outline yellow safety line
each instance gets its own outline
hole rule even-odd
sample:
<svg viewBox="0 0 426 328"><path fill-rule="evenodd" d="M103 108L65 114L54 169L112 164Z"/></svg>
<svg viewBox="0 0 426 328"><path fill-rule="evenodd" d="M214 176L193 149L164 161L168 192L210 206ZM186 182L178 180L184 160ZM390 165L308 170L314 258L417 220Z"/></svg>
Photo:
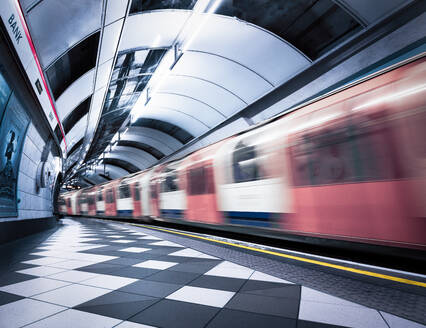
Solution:
<svg viewBox="0 0 426 328"><path fill-rule="evenodd" d="M245 249L290 259L313 264L350 272L363 275L394 281L406 284L418 286L422 287L426 287L426 283L408 279L372 272L334 264L302 257L290 255L268 250L260 249L248 246L241 245L229 242L214 239L181 232L174 231L162 228L157 228L139 224L131 224L133 225L143 227L149 229L162 231L166 232L185 236L204 240Z"/></svg>

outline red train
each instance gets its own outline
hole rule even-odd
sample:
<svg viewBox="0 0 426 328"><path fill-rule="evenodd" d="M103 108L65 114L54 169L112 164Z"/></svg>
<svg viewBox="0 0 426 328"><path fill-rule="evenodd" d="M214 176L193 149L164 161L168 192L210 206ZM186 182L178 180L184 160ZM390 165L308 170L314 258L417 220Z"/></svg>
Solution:
<svg viewBox="0 0 426 328"><path fill-rule="evenodd" d="M426 52L416 57L374 74L301 106L290 112L236 135L197 151L179 160L159 165L136 174L90 188L62 194L59 201L61 213L68 215L118 217L129 217L137 219L158 218L185 223L199 223L221 228L239 227L250 233L267 233L284 236L299 235L426 250Z"/></svg>

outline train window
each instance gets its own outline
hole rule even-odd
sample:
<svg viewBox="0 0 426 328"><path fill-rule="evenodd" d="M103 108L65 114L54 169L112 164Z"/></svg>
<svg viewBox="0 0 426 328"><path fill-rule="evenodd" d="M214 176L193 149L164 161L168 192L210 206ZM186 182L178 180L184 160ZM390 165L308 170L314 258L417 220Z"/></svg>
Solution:
<svg viewBox="0 0 426 328"><path fill-rule="evenodd" d="M232 162L233 182L238 183L252 181L260 179L260 174L258 164L256 161L257 155L255 147L246 145L241 141L236 145L234 152L232 156Z"/></svg>
<svg viewBox="0 0 426 328"><path fill-rule="evenodd" d="M101 189L97 191L96 197L97 201L103 201L103 189Z"/></svg>
<svg viewBox="0 0 426 328"><path fill-rule="evenodd" d="M126 198L130 198L131 196L130 192L130 188L128 184L125 182L124 182L120 184L118 191L119 195L118 198L122 199Z"/></svg>
<svg viewBox="0 0 426 328"><path fill-rule="evenodd" d="M153 182L150 186L150 192L151 198L156 199L157 197L156 182Z"/></svg>
<svg viewBox="0 0 426 328"><path fill-rule="evenodd" d="M91 195L89 195L88 198L88 204L90 205L94 205L95 203L95 195L93 194Z"/></svg>
<svg viewBox="0 0 426 328"><path fill-rule="evenodd" d="M68 197L65 201L67 207L71 207L71 202L69 198Z"/></svg>
<svg viewBox="0 0 426 328"><path fill-rule="evenodd" d="M316 133L307 134L300 136L291 150L295 182L297 186L334 184L359 181L380 180L390 178L394 175L393 161L389 146L391 140L388 129L386 129L383 117L375 124L374 118L366 117L356 123L348 123L339 126L327 127Z"/></svg>
<svg viewBox="0 0 426 328"><path fill-rule="evenodd" d="M191 169L190 168L188 177L189 183L189 194L192 195L203 194L207 193L207 178L204 167L199 167L197 168Z"/></svg>
<svg viewBox="0 0 426 328"><path fill-rule="evenodd" d="M136 182L134 185L134 199L135 201L139 201L140 199L140 195L139 182Z"/></svg>
<svg viewBox="0 0 426 328"><path fill-rule="evenodd" d="M171 170L166 176L163 180L161 186L162 188L162 192L171 192L179 190L178 183L178 177L175 170Z"/></svg>
<svg viewBox="0 0 426 328"><path fill-rule="evenodd" d="M113 191L112 189L108 189L106 192L106 200L105 198L106 203L114 203L114 198Z"/></svg>

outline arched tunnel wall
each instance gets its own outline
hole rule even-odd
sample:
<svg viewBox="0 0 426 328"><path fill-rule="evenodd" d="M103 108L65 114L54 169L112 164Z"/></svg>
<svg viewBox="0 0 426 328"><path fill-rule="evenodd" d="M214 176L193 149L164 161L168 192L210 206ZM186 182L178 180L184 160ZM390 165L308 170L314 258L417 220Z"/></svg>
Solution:
<svg viewBox="0 0 426 328"><path fill-rule="evenodd" d="M49 128L40 112L39 104L35 101L33 92L29 87L21 72L14 53L0 26L0 244L15 239L55 226L57 220L53 217L52 198L55 179L50 180L43 189L37 183L37 170L44 157L52 168L55 168L54 146L52 142L47 143L50 137Z"/></svg>

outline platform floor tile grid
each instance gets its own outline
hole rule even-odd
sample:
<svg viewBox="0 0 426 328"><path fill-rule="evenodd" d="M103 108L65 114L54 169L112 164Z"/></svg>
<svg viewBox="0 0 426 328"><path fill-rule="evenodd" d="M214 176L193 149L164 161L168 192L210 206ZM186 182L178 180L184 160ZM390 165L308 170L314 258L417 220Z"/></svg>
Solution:
<svg viewBox="0 0 426 328"><path fill-rule="evenodd" d="M43 242L28 250L20 260L0 274L0 327L118 327L122 328L153 327L293 327L297 328L364 327L390 328L405 327L425 327L420 324L326 294L199 251L152 235L147 229L87 220L65 219L61 228Z"/></svg>

